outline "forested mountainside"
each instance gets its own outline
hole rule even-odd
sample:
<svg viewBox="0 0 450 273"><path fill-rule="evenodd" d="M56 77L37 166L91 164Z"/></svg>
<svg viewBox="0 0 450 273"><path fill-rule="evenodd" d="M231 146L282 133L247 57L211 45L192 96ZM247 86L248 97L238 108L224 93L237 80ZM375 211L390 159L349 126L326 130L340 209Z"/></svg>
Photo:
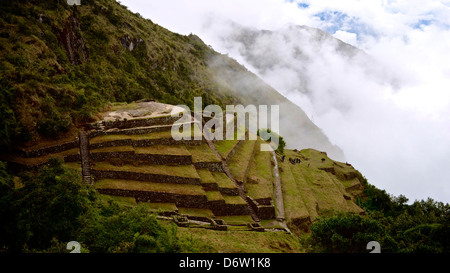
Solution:
<svg viewBox="0 0 450 273"><path fill-rule="evenodd" d="M13 145L33 145L46 138L52 139L64 136L75 126L94 120L97 112L108 106L108 102L129 102L146 98L154 99L164 103L193 106L193 97L202 96L204 105L215 104L222 106L229 104L280 104L281 131L290 146L300 148L317 148L342 158L342 152L330 142L320 129L311 122L303 111L234 60L215 51L195 35L183 36L172 32L130 11L124 6L113 0L85 1L79 6L70 6L63 0L39 1L16 1L8 0L1 3L0 19L0 32L1 114L1 144L3 148Z"/></svg>

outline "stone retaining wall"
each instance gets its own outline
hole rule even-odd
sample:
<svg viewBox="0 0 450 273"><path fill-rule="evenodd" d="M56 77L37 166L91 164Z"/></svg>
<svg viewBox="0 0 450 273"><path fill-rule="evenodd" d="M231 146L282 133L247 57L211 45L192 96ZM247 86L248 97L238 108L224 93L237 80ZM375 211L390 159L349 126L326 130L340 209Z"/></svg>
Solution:
<svg viewBox="0 0 450 273"><path fill-rule="evenodd" d="M97 130L101 129L106 130L114 128L123 129L139 127L145 127L157 125L170 125L179 120L181 118L178 116L173 117L171 116L163 116L161 117L145 118L126 120L106 121L102 121L98 123L90 124L87 125L87 128Z"/></svg>
<svg viewBox="0 0 450 273"><path fill-rule="evenodd" d="M219 185L218 190L223 194L232 196L236 196L240 195L239 192L240 191L236 188L221 188Z"/></svg>
<svg viewBox="0 0 450 273"><path fill-rule="evenodd" d="M117 158L125 160L129 160L144 161L157 165L173 164L182 165L192 165L192 155L176 155L154 154L137 154L133 151L108 152L91 152L90 156L93 161L106 161L112 158Z"/></svg>
<svg viewBox="0 0 450 273"><path fill-rule="evenodd" d="M274 219L276 218L275 207L272 205L260 205L259 207L258 205L256 212L259 218L263 220Z"/></svg>
<svg viewBox="0 0 450 273"><path fill-rule="evenodd" d="M195 178L174 176L158 174L144 173L123 171L103 170L98 170L92 169L91 174L96 180L103 179L110 179L131 180L148 182L163 183L182 184L201 185L201 181L200 178Z"/></svg>
<svg viewBox="0 0 450 273"><path fill-rule="evenodd" d="M197 162L192 164L197 168L195 169L207 169L212 172L224 172L222 165L222 162Z"/></svg>
<svg viewBox="0 0 450 273"><path fill-rule="evenodd" d="M108 141L103 142L99 143L90 143L90 150L109 147L125 146L142 147L147 147L155 145L189 145L187 146L202 145L204 142L204 140L200 141L201 140L180 140L178 141L172 138L162 138L158 139L149 139L137 140L127 139Z"/></svg>
<svg viewBox="0 0 450 273"><path fill-rule="evenodd" d="M29 150L17 149L16 152L17 152L19 156L27 158L34 157L39 157L61 152L79 147L79 140L75 140L70 142L47 147L34 150Z"/></svg>
<svg viewBox="0 0 450 273"><path fill-rule="evenodd" d="M97 189L98 193L116 196L131 197L135 197L137 202L147 202L149 201L155 203L174 203L176 206L188 208L192 208L207 209L208 207L207 203L207 199L205 195L186 195L166 193L159 192L145 191L130 190L118 189Z"/></svg>

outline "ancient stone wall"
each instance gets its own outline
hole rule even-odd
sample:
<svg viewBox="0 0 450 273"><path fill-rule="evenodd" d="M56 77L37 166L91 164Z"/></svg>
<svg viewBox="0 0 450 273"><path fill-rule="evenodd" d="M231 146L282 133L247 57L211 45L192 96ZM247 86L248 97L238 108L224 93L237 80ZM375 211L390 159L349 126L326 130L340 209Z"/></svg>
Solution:
<svg viewBox="0 0 450 273"><path fill-rule="evenodd" d="M27 158L34 157L39 157L61 152L79 147L79 143L78 139L73 141L43 148L34 150L29 150L17 149L16 151L19 156Z"/></svg>
<svg viewBox="0 0 450 273"><path fill-rule="evenodd" d="M148 202L148 201L156 203L173 203L180 207L191 208L208 209L207 200L206 195L185 195L168 193L145 191L130 190L118 189L96 189L99 193L108 195L128 197L135 197L137 202Z"/></svg>
<svg viewBox="0 0 450 273"><path fill-rule="evenodd" d="M258 216L261 220L271 219L275 219L276 218L275 207L272 205L260 205L259 207L258 205L256 212Z"/></svg>
<svg viewBox="0 0 450 273"><path fill-rule="evenodd" d="M91 152L90 156L93 161L106 161L112 158L117 158L127 160L145 161L151 164L160 165L170 164L185 165L192 165L192 155L175 155L153 154L137 154L133 151L108 152Z"/></svg>
<svg viewBox="0 0 450 273"><path fill-rule="evenodd" d="M92 169L91 172L92 176L96 179L118 179L123 180L148 181L160 183L187 184L196 185L201 185L201 181L200 178L183 177L166 175L149 173L145 173L122 171L104 170L100 170Z"/></svg>
<svg viewBox="0 0 450 273"><path fill-rule="evenodd" d="M107 130L114 128L123 129L139 127L146 127L158 125L170 125L179 120L178 116L174 117L170 116L161 116L163 117L143 118L138 119L124 120L106 121L104 120L98 123L91 124L87 125L88 128L96 130L100 129Z"/></svg>
<svg viewBox="0 0 450 273"><path fill-rule="evenodd" d="M197 168L195 169L207 169L212 172L224 172L222 165L222 162L197 162L192 164Z"/></svg>

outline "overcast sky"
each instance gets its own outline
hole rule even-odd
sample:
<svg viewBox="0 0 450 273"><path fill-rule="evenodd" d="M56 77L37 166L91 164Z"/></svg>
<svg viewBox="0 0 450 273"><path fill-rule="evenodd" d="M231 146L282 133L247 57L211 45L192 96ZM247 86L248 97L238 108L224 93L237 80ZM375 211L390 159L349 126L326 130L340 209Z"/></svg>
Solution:
<svg viewBox="0 0 450 273"><path fill-rule="evenodd" d="M133 11L172 31L182 34L195 33L218 52L227 53L258 75L302 108L327 135L331 141L343 149L347 159L368 178L370 183L395 195L404 194L412 201L429 197L439 201L450 203L450 1L424 0L322 0L307 1L263 0L169 0L161 1L124 0L119 1ZM370 75L361 67L334 56L332 51L325 52L305 70L311 80L309 84L316 94L307 96L292 89L294 78L289 78L289 71L273 71L269 74L259 73L239 54L239 50L223 42L229 30L228 20L257 29L277 30L284 29L289 25L305 25L321 29L350 44L362 49L380 63L383 72L394 79L395 85L384 83L382 77ZM343 111L335 106L336 101L328 99L331 88L334 95L348 106L348 111ZM278 45L279 52L289 49Z"/></svg>

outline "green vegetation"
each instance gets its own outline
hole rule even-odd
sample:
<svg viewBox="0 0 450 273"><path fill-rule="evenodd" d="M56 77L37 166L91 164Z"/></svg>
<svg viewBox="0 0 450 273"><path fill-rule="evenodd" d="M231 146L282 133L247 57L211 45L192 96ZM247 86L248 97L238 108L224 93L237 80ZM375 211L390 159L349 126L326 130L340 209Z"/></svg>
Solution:
<svg viewBox="0 0 450 273"><path fill-rule="evenodd" d="M96 182L95 185L95 189L114 189L133 190L140 191L161 192L178 194L193 195L205 195L205 192L200 185L177 184L165 183L158 183L138 181L129 180L109 179L103 179Z"/></svg>
<svg viewBox="0 0 450 273"><path fill-rule="evenodd" d="M381 246L381 251L387 253L450 253L450 206L430 199L412 202L411 206L407 204L408 200L405 196L401 195L397 197L388 194L383 190L378 189L364 180L364 191L358 200L358 204L366 209L367 215L363 216L353 215L339 215L328 218L322 218L311 227L310 245L313 252L369 252L365 249L368 241L378 241Z"/></svg>
<svg viewBox="0 0 450 273"><path fill-rule="evenodd" d="M248 140L242 143L237 149L235 153L231 159L228 165L229 169L233 176L237 181L244 181L245 176L246 174L247 166L252 163L252 159L253 151L255 147L256 141Z"/></svg>
<svg viewBox="0 0 450 273"><path fill-rule="evenodd" d="M93 169L98 170L103 170L122 171L142 173L153 174L159 174L163 175L184 177L195 178L199 178L198 174L195 168L191 165L181 165L177 166L161 165L149 165L144 163L138 162L133 162L134 165L126 164L113 164L106 162L95 162L95 166L93 166Z"/></svg>
<svg viewBox="0 0 450 273"><path fill-rule="evenodd" d="M286 143L284 140L284 138L274 132L273 132L269 129L260 129L259 131L258 129L257 135L267 142L272 142L270 141L278 139L278 145L277 149L275 149L276 152L280 154L284 154L284 149L286 145Z"/></svg>
<svg viewBox="0 0 450 273"><path fill-rule="evenodd" d="M219 187L222 188L236 188L236 186L233 182L225 173L217 172L211 172Z"/></svg>
<svg viewBox="0 0 450 273"><path fill-rule="evenodd" d="M72 127L94 119L97 112L108 106L110 102L129 102L145 98L152 98L162 102L173 104L186 104L193 109L194 96L201 96L205 105L216 104L223 106L237 102L235 98L223 93L227 90L216 83L205 63L208 56L217 54L194 35L184 36L173 33L127 10L127 8L112 0L84 1L82 5L77 7L70 7L62 1L53 0L42 2L33 2L5 0L0 3L0 23L1 27L0 44L1 51L0 56L1 89L0 96L0 131L2 148L32 140L36 143L43 138L53 138L60 137ZM65 40L63 30L72 38ZM70 18L74 19L75 24L69 24Z"/></svg>
<svg viewBox="0 0 450 273"><path fill-rule="evenodd" d="M264 233L247 231L217 231L205 229L197 229L179 228L178 234L186 236L190 236L194 240L208 242L209 249L203 249L203 252L222 253L292 253L305 252L301 248L298 240L296 237L286 234L278 232L262 232Z"/></svg>
<svg viewBox="0 0 450 273"><path fill-rule="evenodd" d="M215 154L207 144L204 144L200 145L194 145L186 146L187 149L192 156L192 159L194 163L203 162L221 162L220 158Z"/></svg>
<svg viewBox="0 0 450 273"><path fill-rule="evenodd" d="M259 139L257 144L255 148L255 153L254 158L251 162L251 164L245 185L245 189L248 195L254 199L265 198L272 198L273 194L273 187L274 179L273 175L272 156L270 152L264 152L260 150L260 145L263 141Z"/></svg>

